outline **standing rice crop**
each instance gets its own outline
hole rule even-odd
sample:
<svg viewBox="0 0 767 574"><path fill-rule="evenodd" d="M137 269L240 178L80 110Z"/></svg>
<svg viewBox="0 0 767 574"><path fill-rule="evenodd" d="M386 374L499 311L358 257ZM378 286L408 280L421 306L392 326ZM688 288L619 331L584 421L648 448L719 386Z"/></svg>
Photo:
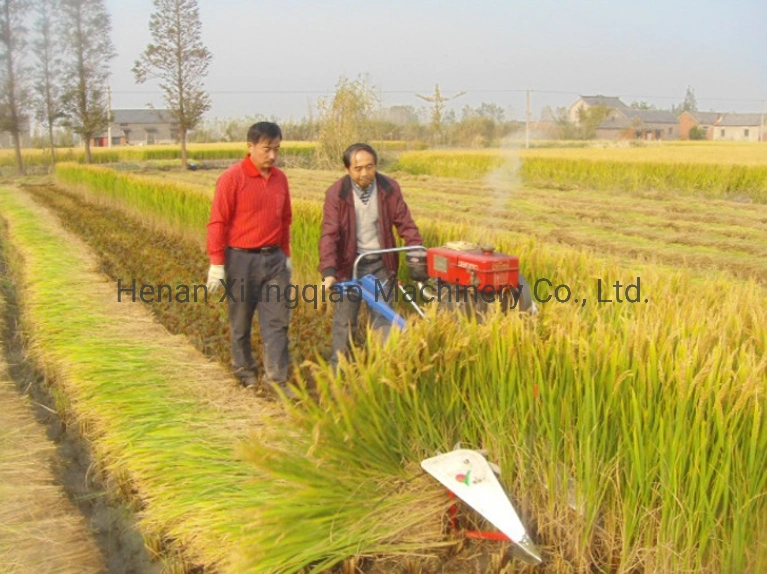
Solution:
<svg viewBox="0 0 767 574"><path fill-rule="evenodd" d="M697 161L693 152L683 154L668 153L648 154L644 149L606 150L593 149L541 150L434 150L405 152L400 155L395 168L409 173L473 179L482 179L494 171L520 164L516 176L523 183L540 187L583 187L596 189L643 190L668 190L719 198L748 198L759 203L767 203L767 157L759 146L752 150L757 154L752 161L738 160L738 155L719 154L717 163L711 160Z"/></svg>
<svg viewBox="0 0 767 574"><path fill-rule="evenodd" d="M416 463L459 442L470 448L486 448L503 469L504 482L538 543L545 548L548 571L759 572L767 568L767 542L763 535L767 513L767 415L763 409L767 380L767 307L763 288L752 282L736 282L711 271L704 279L688 271L642 265L629 270L626 265L567 248L542 249L532 241L520 243L517 236L484 229L475 232L504 252L517 252L529 270L529 280L550 279L538 292L543 299L554 294L553 286L566 283L574 292L568 302L545 301L536 320L498 316L480 325L447 315L414 325L383 348L371 345L335 379L320 365L313 376L321 400L289 409L289 421L274 420L246 451L266 489L243 533L247 542L240 558L242 568L295 571L306 566L329 567L352 554L411 553L437 548L444 540L438 528L445 505L442 488L423 478ZM467 236L469 226L435 222L422 226L429 245ZM644 297L636 303L618 302L612 284L640 284ZM316 251L310 226L301 247Z"/></svg>

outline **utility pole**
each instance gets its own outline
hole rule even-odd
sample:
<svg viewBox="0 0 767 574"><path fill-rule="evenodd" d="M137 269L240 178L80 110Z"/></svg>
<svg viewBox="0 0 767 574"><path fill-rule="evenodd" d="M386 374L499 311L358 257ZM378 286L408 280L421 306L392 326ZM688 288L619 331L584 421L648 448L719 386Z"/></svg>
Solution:
<svg viewBox="0 0 767 574"><path fill-rule="evenodd" d="M379 84L378 97L378 119L377 126L383 126L385 122L381 121L383 118L383 91L382 84L383 83ZM388 139L382 130L379 134L379 139L383 140Z"/></svg>
<svg viewBox="0 0 767 574"><path fill-rule="evenodd" d="M762 100L761 105L760 123L759 130L759 140L760 142L764 141L764 122L765 106L765 102L766 101Z"/></svg>
<svg viewBox="0 0 767 574"><path fill-rule="evenodd" d="M528 89L526 93L526 117L525 140L525 145L526 149L529 149L530 121L531 112L530 107L531 95L531 91Z"/></svg>
<svg viewBox="0 0 767 574"><path fill-rule="evenodd" d="M112 130L111 126L112 122L112 111L111 90L111 86L107 86L107 115L108 125L107 130L108 148L112 148Z"/></svg>

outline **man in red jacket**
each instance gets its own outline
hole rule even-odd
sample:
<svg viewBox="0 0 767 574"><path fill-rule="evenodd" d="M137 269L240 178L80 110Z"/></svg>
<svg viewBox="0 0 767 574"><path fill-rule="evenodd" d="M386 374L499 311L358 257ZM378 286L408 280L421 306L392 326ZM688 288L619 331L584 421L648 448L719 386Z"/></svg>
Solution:
<svg viewBox="0 0 767 574"><path fill-rule="evenodd" d="M231 359L235 374L245 387L257 388L256 364L252 355L251 334L253 318L256 311L263 344L263 359L267 389L273 392L278 388L291 397L293 393L287 386L289 360L288 347L289 308L284 299L291 275L290 250L290 232L292 213L288 181L284 173L274 165L278 156L282 137L280 127L270 122L259 122L250 127L247 137L248 157L225 171L217 181L210 220L208 225L207 246L211 264L207 284L208 292L212 293L225 286L231 332Z"/></svg>
<svg viewBox="0 0 767 574"><path fill-rule="evenodd" d="M377 172L377 154L371 146L359 142L347 148L342 157L347 174L326 190L319 248L320 260L319 269L323 277L323 286L326 296L335 281L344 281L351 278L356 257L369 251L396 247L393 226L408 247L422 245L423 240L404 200L399 184L393 179ZM332 335L333 349L330 363L337 368L339 356L347 351L352 335L356 330L360 301L355 297L344 297L342 301L334 304ZM357 276L374 275L382 284L396 280L399 259L397 252L368 256L360 261ZM372 312L372 327L386 337L390 324L379 314Z"/></svg>

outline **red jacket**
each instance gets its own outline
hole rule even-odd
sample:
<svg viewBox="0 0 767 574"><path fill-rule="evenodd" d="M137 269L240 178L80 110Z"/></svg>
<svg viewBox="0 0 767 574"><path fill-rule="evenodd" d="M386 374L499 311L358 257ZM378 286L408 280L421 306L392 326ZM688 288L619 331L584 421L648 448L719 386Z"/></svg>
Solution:
<svg viewBox="0 0 767 574"><path fill-rule="evenodd" d="M319 269L323 277L334 276L340 281L350 279L357 253L356 216L351 178L347 175L335 182L326 192L323 213L322 229L319 245L320 264ZM377 173L376 177L379 214L379 235L382 249L396 247L392 227L395 226L399 235L407 246L422 245L423 240L404 200L399 184L390 177ZM388 253L382 255L385 265L393 276L397 274L399 260L398 253Z"/></svg>

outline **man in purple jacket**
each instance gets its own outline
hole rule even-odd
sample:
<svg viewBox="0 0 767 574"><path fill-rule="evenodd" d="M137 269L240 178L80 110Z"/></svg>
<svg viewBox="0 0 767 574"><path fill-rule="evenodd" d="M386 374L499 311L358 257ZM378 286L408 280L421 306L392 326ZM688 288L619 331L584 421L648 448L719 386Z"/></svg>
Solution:
<svg viewBox="0 0 767 574"><path fill-rule="evenodd" d="M393 226L408 247L423 245L423 240L404 200L399 184L393 179L377 172L377 154L371 146L356 142L344 152L343 159L347 174L336 182L326 191L319 251L320 259L319 269L323 277L323 288L327 298L333 283L351 279L355 258L365 252L396 247ZM351 337L356 329L360 303L355 297L343 297L342 301L334 304L332 336L333 348L331 363L336 368L340 356L348 350ZM398 253L366 256L358 265L357 276L374 275L381 283L383 288L386 282L396 281L398 266ZM372 312L372 327L386 338L390 323L378 314Z"/></svg>

